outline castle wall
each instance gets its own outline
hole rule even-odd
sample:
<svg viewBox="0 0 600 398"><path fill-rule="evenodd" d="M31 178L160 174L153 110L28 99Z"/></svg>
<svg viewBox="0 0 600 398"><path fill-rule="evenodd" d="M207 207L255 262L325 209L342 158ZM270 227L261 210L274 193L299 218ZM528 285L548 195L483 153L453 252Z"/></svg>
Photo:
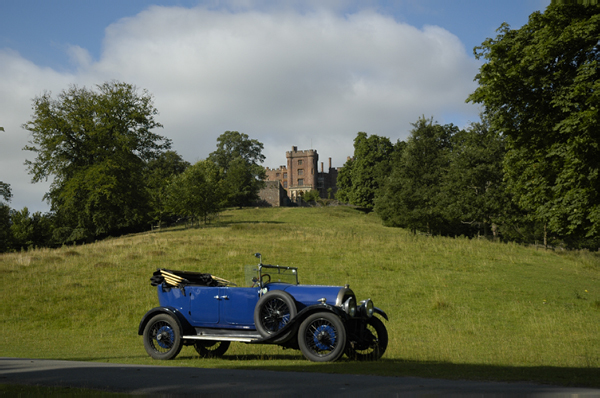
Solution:
<svg viewBox="0 0 600 398"><path fill-rule="evenodd" d="M286 202L287 196L286 192L279 181L266 181L264 186L259 192L259 196L263 204L263 205L275 207L279 207L287 204Z"/></svg>

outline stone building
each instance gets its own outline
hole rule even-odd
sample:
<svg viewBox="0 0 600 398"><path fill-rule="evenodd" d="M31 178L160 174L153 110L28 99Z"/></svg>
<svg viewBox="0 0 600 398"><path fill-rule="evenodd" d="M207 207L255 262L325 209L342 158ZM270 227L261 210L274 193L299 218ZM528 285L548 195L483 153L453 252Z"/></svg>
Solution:
<svg viewBox="0 0 600 398"><path fill-rule="evenodd" d="M316 150L298 150L297 146L293 146L291 151L286 151L287 165L283 165L276 169L266 168L267 181L279 181L291 201L295 202L307 192L313 190L317 190L321 198L328 198L330 191L332 199L337 191L337 181L338 169L332 167L332 161L329 157L328 172L325 172L323 162L320 163L320 172L319 169L319 156Z"/></svg>
<svg viewBox="0 0 600 398"><path fill-rule="evenodd" d="M279 181L266 181L264 186L259 192L259 196L260 200L258 205L276 207L285 206L289 206L289 199L286 192Z"/></svg>

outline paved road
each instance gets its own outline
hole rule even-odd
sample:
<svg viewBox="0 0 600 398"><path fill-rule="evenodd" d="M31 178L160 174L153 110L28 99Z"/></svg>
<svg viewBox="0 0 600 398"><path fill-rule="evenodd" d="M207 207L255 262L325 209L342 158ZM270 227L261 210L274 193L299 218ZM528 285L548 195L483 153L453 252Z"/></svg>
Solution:
<svg viewBox="0 0 600 398"><path fill-rule="evenodd" d="M389 377L247 370L234 370L114 364L89 362L8 358L0 358L0 384L27 384L86 388L137 394L181 395L192 394L199 396L251 396L261 397L276 396L297 397L306 396L317 397L321 396L334 397L342 396L381 397L420 395L487 395L510 394L545 396L563 396L567 395L590 396L600 396L600 389L569 388L525 383L510 383L442 380L410 377Z"/></svg>

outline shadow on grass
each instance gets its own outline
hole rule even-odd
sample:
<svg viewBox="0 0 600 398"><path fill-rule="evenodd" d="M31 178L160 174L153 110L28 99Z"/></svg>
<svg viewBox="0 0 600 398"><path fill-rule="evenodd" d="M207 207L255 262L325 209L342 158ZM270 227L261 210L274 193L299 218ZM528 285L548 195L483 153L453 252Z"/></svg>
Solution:
<svg viewBox="0 0 600 398"><path fill-rule="evenodd" d="M153 231L148 231L151 233L178 232L182 232L191 230L208 229L213 229L229 227L237 228L241 229L245 227L251 227L259 225L276 225L287 224L282 221L256 221L252 220L242 221L224 221L223 220L205 224L185 225L180 225L172 226L161 229L157 229Z"/></svg>

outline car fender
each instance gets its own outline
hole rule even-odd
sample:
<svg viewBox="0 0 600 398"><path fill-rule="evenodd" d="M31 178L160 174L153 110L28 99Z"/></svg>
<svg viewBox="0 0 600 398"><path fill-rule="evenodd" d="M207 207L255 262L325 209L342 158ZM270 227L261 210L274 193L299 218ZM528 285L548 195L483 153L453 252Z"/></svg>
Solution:
<svg viewBox="0 0 600 398"><path fill-rule="evenodd" d="M177 323L183 335L190 334L190 333L195 334L194 328L190 325L186 318L176 309L172 307L155 307L147 312L143 317L140 323L138 331L138 335L143 335L144 328L150 319L154 316L161 313L167 314L173 317Z"/></svg>
<svg viewBox="0 0 600 398"><path fill-rule="evenodd" d="M387 321L389 321L387 314L382 310L380 308L374 307L373 309L374 313L376 313L380 315Z"/></svg>

